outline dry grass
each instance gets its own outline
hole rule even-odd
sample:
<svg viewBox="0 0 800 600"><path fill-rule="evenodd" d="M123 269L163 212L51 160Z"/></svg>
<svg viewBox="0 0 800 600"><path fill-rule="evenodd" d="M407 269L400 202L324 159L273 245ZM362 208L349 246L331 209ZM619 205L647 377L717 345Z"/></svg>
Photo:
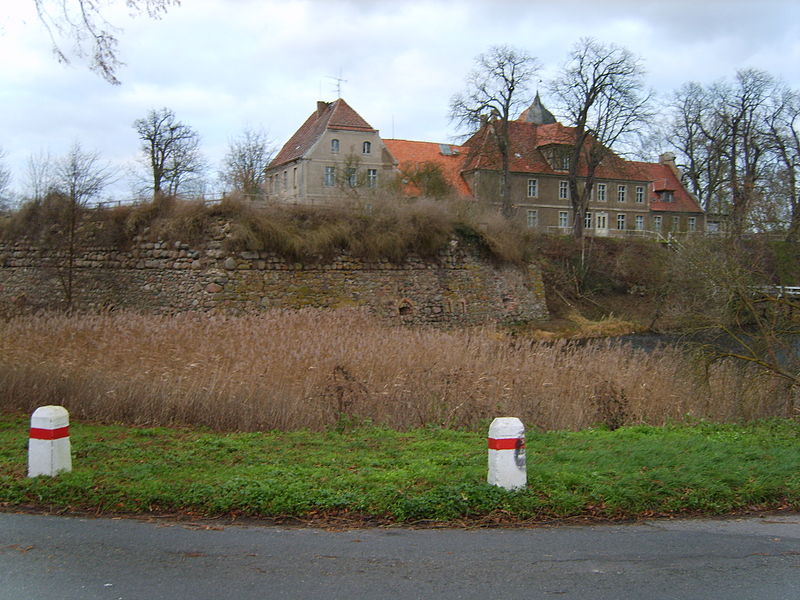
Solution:
<svg viewBox="0 0 800 600"><path fill-rule="evenodd" d="M781 383L722 363L706 374L695 371L692 360L672 349L646 354L600 342L579 345L561 340L553 343L519 342L492 328L453 332L424 329L392 328L359 311L302 311L239 317L184 315L168 317L119 314L88 316L45 315L20 317L0 323L0 410L31 410L43 404L64 404L77 419L155 425L193 424L220 430L320 429L369 421L401 429L427 425L482 428L492 416L518 415L532 429L580 429L600 423L612 427L632 423L660 424L689 417L725 421L787 415L787 394Z"/></svg>

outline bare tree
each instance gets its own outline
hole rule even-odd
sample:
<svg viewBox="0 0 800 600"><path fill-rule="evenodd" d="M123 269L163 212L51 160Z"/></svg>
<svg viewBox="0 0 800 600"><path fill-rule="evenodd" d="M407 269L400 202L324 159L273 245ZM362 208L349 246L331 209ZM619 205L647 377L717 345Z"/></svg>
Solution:
<svg viewBox="0 0 800 600"><path fill-rule="evenodd" d="M90 68L101 75L108 82L118 86L120 82L116 75L121 63L117 51L119 29L108 22L103 13L108 3L95 0L33 0L40 20L46 28L51 39L53 51L59 61L66 64L70 62L67 52L61 47L63 43L59 38L65 38L71 42L78 57L82 58L88 55ZM132 14L146 14L151 18L158 19L172 6L180 5L180 0L125 0L125 5Z"/></svg>
<svg viewBox="0 0 800 600"><path fill-rule="evenodd" d="M781 158L781 138L789 134L782 121L790 112L788 104L781 109L779 86L770 74L747 68L738 72L733 83L722 81L706 87L696 83L685 84L675 95L670 140L681 154L680 162L684 172L684 180L706 210L730 216L730 233L737 238L758 219L771 212L773 207L768 206L770 189L775 189L776 161L791 164L789 145L784 145Z"/></svg>
<svg viewBox="0 0 800 600"><path fill-rule="evenodd" d="M715 114L713 98L707 89L694 81L683 85L675 94L670 107L671 116L666 137L671 147L679 153L679 163L685 184L707 212L722 213L727 205L727 189L726 182L728 170L719 150L719 143L724 137L722 122Z"/></svg>
<svg viewBox="0 0 800 600"><path fill-rule="evenodd" d="M601 43L591 38L583 38L576 44L560 74L550 84L550 89L560 108L575 130L575 136L570 155L568 178L571 202L574 215L573 233L578 240L583 237L584 216L590 200L597 167L612 153L612 148L648 121L651 115L648 106L652 95L644 90L644 71L640 60L627 49L611 44ZM578 186L580 176L585 180L582 188Z"/></svg>
<svg viewBox="0 0 800 600"><path fill-rule="evenodd" d="M276 148L265 132L246 128L238 137L230 140L228 151L223 161L223 168L219 178L232 189L248 195L256 195L262 193L262 187L265 182L265 170L274 155Z"/></svg>
<svg viewBox="0 0 800 600"><path fill-rule="evenodd" d="M141 149L151 177L151 188L154 198L161 195L176 196L191 178L198 178L204 169L205 165L199 150L200 139L198 134L189 126L176 120L174 112L166 107L158 110L152 109L145 118L137 119L133 124L142 142Z"/></svg>
<svg viewBox="0 0 800 600"><path fill-rule="evenodd" d="M773 78L765 72L748 69L737 72L734 86L721 83L714 86L716 115L721 124L723 135L720 146L720 153L727 165L731 207L731 232L736 238L744 232L750 212L763 191L760 187L765 177L768 157L768 144L765 123L767 103L775 88Z"/></svg>
<svg viewBox="0 0 800 600"><path fill-rule="evenodd" d="M0 162L0 211L7 210L10 204L10 192L11 172ZM1 147L0 150L0 160L5 157L5 153Z"/></svg>
<svg viewBox="0 0 800 600"><path fill-rule="evenodd" d="M474 132L484 123L488 123L501 155L502 165L502 212L507 217L513 216L513 202L511 196L511 181L509 176L510 146L509 123L516 114L530 103L529 86L540 68L537 60L522 50L503 45L493 47L476 58L476 66L467 77L465 90L451 98L450 116L458 125Z"/></svg>
<svg viewBox="0 0 800 600"><path fill-rule="evenodd" d="M772 103L766 119L768 144L775 158L775 170L772 179L773 196L784 200L778 204L780 208L785 208L787 213L787 241L794 242L800 241L800 93L783 86L772 96Z"/></svg>
<svg viewBox="0 0 800 600"><path fill-rule="evenodd" d="M40 150L38 153L29 155L27 162L27 179L22 196L25 200L40 201L44 199L47 194L55 185L55 166L53 158L48 151Z"/></svg>
<svg viewBox="0 0 800 600"><path fill-rule="evenodd" d="M54 217L53 222L45 234L50 245L58 254L56 268L63 292L66 307L71 309L73 302L75 263L80 244L81 224L86 211L86 204L100 195L104 188L114 181L110 166L102 161L96 152L86 151L76 142L67 153L55 163L53 174L53 186L46 196L49 211Z"/></svg>

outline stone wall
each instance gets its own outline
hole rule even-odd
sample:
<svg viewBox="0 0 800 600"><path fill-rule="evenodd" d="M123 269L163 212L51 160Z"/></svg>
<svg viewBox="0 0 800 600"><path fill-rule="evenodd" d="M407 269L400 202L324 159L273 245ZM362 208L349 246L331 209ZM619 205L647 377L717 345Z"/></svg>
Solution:
<svg viewBox="0 0 800 600"><path fill-rule="evenodd" d="M283 308L364 306L387 319L416 324L429 323L461 325L546 317L543 283L538 269L532 265L526 268L493 265L459 240L454 240L435 262L411 258L400 265L386 261L366 262L343 255L325 264L291 263L282 258L261 252L226 252L223 231L217 237L194 247L178 242L137 242L127 251L91 247L78 255L72 268L74 307L83 310L97 310L110 307L157 313L196 311L234 314L274 308ZM51 307L63 302L64 257L25 242L0 245L0 307L33 309Z"/></svg>

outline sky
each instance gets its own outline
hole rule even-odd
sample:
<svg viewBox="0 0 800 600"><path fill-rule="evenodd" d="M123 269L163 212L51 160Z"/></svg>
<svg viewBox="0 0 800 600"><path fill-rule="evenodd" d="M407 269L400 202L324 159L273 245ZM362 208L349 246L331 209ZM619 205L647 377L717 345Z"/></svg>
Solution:
<svg viewBox="0 0 800 600"><path fill-rule="evenodd" d="M199 133L212 176L218 171L231 139L247 128L263 131L279 148L315 109L317 100L335 101L338 93L384 137L451 143L459 133L447 117L451 96L463 90L476 56L494 45L507 44L527 51L541 62L539 91L548 106L546 83L564 63L573 45L583 36L626 47L643 60L648 86L663 100L688 80L706 84L733 77L739 68L762 69L800 90L800 3L795 0L465 0L431 1L391 0L184 0L159 20L130 15L123 0L107 0L106 19L119 28L119 54L125 65L117 72L122 85L112 86L90 70L68 42L61 46L73 60L65 66L54 58L50 36L35 14L34 0L7 1L0 16L0 146L6 155L1 162L12 172L12 189L25 193L29 156L61 156L76 142L101 156L120 177L106 195L125 202L136 186L132 172L141 171L140 146L132 123L152 109L171 108L178 119Z"/></svg>

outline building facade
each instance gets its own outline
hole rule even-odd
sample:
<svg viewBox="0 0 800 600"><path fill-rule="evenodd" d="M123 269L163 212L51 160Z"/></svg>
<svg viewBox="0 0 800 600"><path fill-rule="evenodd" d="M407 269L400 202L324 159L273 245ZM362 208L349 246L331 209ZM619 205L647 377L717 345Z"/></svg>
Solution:
<svg viewBox="0 0 800 600"><path fill-rule="evenodd" d="M269 197L280 201L315 204L328 202L349 195L356 195L363 190L375 190L394 177L396 162L386 148L377 130L372 127L341 98L333 102L317 102L317 108L291 138L287 141L266 170L267 192Z"/></svg>
<svg viewBox="0 0 800 600"><path fill-rule="evenodd" d="M383 141L376 130L342 100L329 103L319 102L317 109L284 146L268 169L268 192L271 197L290 202L318 203L360 194L402 180L402 188L407 195L424 195L424 191L411 174L421 171L420 165L435 166L454 194L488 204L502 205L504 191L500 152L490 123L486 123L462 145L388 139ZM588 209L584 216L584 229L587 235L627 237L666 237L670 234L704 232L705 216L698 203L683 187L673 154L665 153L654 163L626 160L609 151L596 169ZM537 93L534 103L509 125L511 200L517 218L530 228L549 233L569 233L573 230L575 215L571 204L569 182L570 158L576 130L560 124L544 106ZM579 191L586 180L585 167L578 165Z"/></svg>

